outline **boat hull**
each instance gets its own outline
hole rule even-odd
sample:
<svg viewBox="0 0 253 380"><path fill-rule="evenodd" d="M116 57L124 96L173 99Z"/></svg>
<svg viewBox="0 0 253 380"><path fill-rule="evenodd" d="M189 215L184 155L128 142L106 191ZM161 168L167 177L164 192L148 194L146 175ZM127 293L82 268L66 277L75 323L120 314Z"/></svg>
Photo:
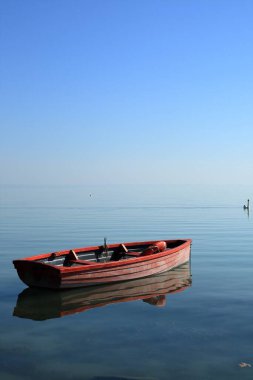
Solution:
<svg viewBox="0 0 253 380"><path fill-rule="evenodd" d="M143 257L136 257L121 261L102 263L97 263L89 265L79 265L71 267L59 267L39 262L30 258L14 261L14 265L21 280L27 285L31 287L39 287L55 289L60 289L75 288L94 285L99 285L125 281L146 277L167 271L185 263L189 261L190 255L191 239L183 240L179 246L172 249L167 249L162 252Z"/></svg>

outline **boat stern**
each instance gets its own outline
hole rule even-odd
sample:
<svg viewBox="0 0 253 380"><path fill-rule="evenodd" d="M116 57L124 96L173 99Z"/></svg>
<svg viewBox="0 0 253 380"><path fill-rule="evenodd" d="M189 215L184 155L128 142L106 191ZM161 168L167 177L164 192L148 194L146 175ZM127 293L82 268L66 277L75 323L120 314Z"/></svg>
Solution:
<svg viewBox="0 0 253 380"><path fill-rule="evenodd" d="M27 285L31 287L49 288L54 289L59 289L61 284L61 278L59 269L50 265L45 264L37 262L26 260L14 260L13 263L17 271L19 278Z"/></svg>

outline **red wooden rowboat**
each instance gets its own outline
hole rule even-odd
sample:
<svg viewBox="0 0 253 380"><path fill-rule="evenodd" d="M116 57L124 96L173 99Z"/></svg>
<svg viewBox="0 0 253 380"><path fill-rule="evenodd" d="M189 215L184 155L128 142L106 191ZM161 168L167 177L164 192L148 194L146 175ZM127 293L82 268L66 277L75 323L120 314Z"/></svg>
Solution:
<svg viewBox="0 0 253 380"><path fill-rule="evenodd" d="M180 265L188 261L190 256L191 239L176 240L136 242L121 244L114 244L99 246L95 246L51 253L43 254L13 261L15 267L21 280L30 287L39 287L56 289L71 288L109 283L130 280L164 272Z"/></svg>
<svg viewBox="0 0 253 380"><path fill-rule="evenodd" d="M13 313L14 316L36 320L42 320L67 316L76 313L84 312L91 309L105 306L111 304L136 301L142 300L144 302L154 306L163 307L166 303L166 298L168 294L181 292L190 287L192 282L189 262L173 269L156 275L118 283L112 283L104 285L58 291L54 291L47 289L31 288L27 288L19 294Z"/></svg>

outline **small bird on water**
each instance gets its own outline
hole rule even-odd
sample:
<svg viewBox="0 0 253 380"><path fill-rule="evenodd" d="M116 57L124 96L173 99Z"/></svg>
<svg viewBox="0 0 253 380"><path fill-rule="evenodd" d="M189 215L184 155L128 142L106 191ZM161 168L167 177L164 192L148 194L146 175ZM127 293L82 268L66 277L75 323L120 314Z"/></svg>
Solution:
<svg viewBox="0 0 253 380"><path fill-rule="evenodd" d="M247 201L247 207L245 204L243 207L244 210L249 210L249 198Z"/></svg>

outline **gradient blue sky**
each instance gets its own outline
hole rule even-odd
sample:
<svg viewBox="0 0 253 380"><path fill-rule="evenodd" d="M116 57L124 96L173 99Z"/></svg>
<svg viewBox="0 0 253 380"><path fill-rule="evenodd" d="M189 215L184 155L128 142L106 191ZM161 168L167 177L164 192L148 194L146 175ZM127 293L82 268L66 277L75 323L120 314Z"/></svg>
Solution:
<svg viewBox="0 0 253 380"><path fill-rule="evenodd" d="M2 184L121 184L144 183L179 184L253 184L253 1L241 0L69 0L0 0L1 77L0 116L1 137L0 160L0 180Z"/></svg>

